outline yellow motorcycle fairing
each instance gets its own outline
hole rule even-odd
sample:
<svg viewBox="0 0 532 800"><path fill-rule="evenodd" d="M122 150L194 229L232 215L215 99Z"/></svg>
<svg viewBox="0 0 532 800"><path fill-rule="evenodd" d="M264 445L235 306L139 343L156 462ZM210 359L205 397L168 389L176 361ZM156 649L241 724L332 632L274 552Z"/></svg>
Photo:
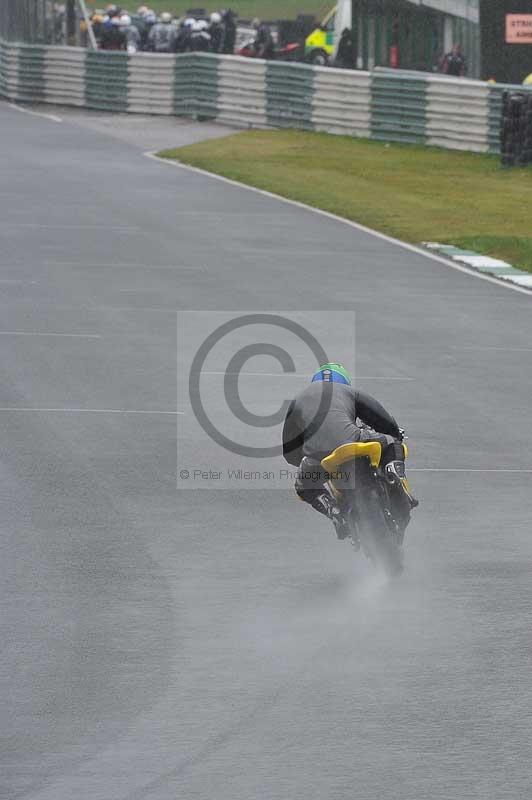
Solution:
<svg viewBox="0 0 532 800"><path fill-rule="evenodd" d="M338 447L328 456L321 461L322 466L328 473L333 472L338 469L341 465L355 458L365 457L369 457L371 465L378 468L382 457L382 447L380 443L376 441L371 442L361 442L347 443ZM407 446L404 442L402 443L405 460L408 456L408 450Z"/></svg>
<svg viewBox="0 0 532 800"><path fill-rule="evenodd" d="M382 445L378 442L375 441L371 442L357 442L347 443L338 447L328 456L321 461L321 465L327 472L331 473L335 471L343 464L355 458L368 457L373 467L378 467L382 456Z"/></svg>

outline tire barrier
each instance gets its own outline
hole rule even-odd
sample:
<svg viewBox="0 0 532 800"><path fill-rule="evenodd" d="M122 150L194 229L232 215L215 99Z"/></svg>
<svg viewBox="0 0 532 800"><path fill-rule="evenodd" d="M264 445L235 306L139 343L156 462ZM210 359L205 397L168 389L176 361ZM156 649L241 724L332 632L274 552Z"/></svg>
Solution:
<svg viewBox="0 0 532 800"><path fill-rule="evenodd" d="M501 133L501 163L505 166L525 166L532 163L532 92L520 92L508 90L503 93L502 102Z"/></svg>
<svg viewBox="0 0 532 800"><path fill-rule="evenodd" d="M82 48L15 44L0 40L0 96L14 101L64 104L112 112L171 115L214 120L247 128L294 128L478 152L504 153L505 163L525 163L531 148L530 135L523 133L523 119L530 119L530 92L522 87L511 87L425 73L377 68L373 72L316 67L306 64L267 61L202 53L171 55L86 50ZM511 102L506 97L517 93L527 100ZM501 115L504 102L506 115L501 138ZM517 117L510 108L521 109Z"/></svg>

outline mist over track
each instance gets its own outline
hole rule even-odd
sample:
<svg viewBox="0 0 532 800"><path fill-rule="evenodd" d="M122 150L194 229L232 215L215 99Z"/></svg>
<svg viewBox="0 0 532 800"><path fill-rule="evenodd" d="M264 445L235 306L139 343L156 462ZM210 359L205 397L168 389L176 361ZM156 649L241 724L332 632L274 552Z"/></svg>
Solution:
<svg viewBox="0 0 532 800"><path fill-rule="evenodd" d="M59 123L0 105L0 238L2 556L0 797L10 800L204 800L445 800L515 800L529 795L531 734L532 483L532 299L304 209L141 156L147 143L67 116ZM312 309L355 310L358 387L378 396L411 434L411 480L422 503L408 532L406 572L400 582L386 586L290 490L176 491L176 309L259 311Z"/></svg>

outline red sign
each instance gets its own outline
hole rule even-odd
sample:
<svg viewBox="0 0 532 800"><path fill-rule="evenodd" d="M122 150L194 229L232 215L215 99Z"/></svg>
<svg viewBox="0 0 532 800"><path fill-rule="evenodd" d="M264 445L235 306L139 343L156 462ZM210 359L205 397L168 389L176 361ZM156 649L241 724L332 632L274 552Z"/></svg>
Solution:
<svg viewBox="0 0 532 800"><path fill-rule="evenodd" d="M506 43L511 44L532 44L532 14L508 14L506 17Z"/></svg>

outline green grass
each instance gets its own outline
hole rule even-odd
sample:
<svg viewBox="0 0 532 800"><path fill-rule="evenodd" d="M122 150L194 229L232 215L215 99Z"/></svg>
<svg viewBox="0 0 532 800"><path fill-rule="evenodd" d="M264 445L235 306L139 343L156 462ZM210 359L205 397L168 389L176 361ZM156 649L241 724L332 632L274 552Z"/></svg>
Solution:
<svg viewBox="0 0 532 800"><path fill-rule="evenodd" d="M435 241L452 244L508 260L515 266L532 271L532 169L502 169L497 156L458 152L412 145L388 144L334 135L293 131L252 131L164 152L164 156L232 178L332 212L408 242Z"/></svg>
<svg viewBox="0 0 532 800"><path fill-rule="evenodd" d="M258 17L266 20L293 19L299 14L314 14L320 21L334 5L334 0L235 0L231 2L216 2L216 0L206 0L202 2L198 0L156 0L144 3L140 0L122 0L121 5L133 13L140 5L145 4L158 13L165 11L169 11L180 17L190 8L204 8L209 12L225 7L232 8L243 20ZM86 5L91 8L105 8L108 2L100 2L93 0Z"/></svg>

